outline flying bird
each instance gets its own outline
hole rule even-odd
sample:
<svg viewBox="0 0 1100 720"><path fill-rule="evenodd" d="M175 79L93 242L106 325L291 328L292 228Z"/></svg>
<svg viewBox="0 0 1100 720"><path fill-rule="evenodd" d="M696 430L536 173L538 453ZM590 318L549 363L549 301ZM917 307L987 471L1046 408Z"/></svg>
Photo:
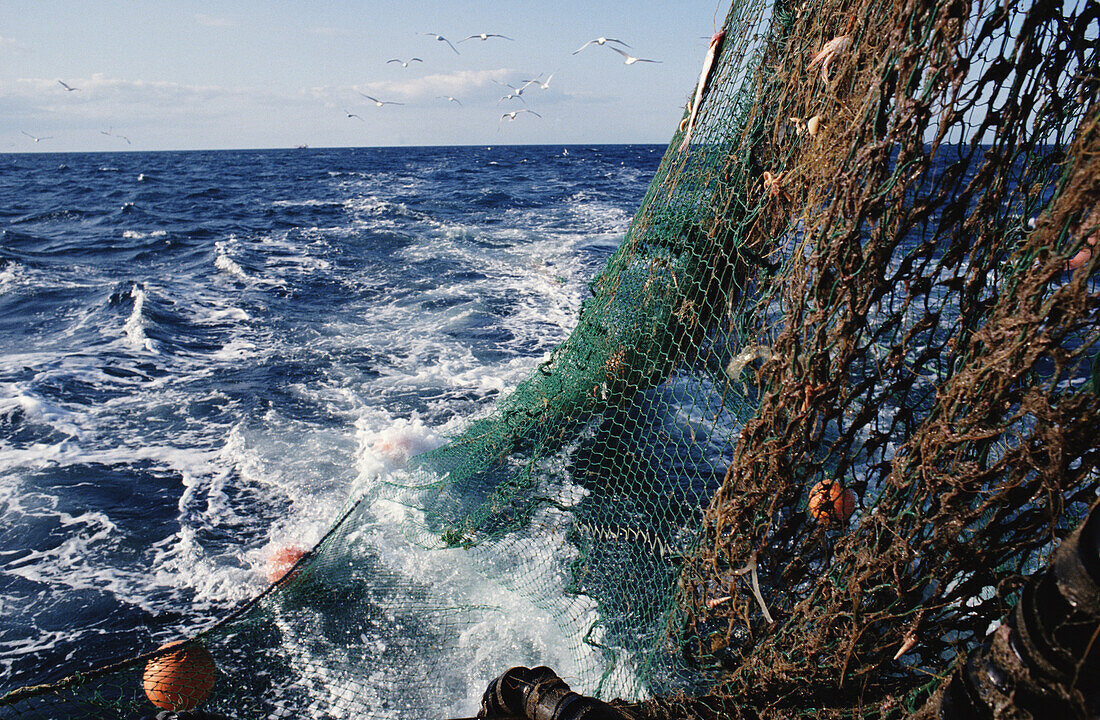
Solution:
<svg viewBox="0 0 1100 720"><path fill-rule="evenodd" d="M412 57L409 61L404 61L400 59L394 59L386 60L387 64L394 63L400 63L403 68L407 68L410 62L423 62L421 58L416 57Z"/></svg>
<svg viewBox="0 0 1100 720"><path fill-rule="evenodd" d="M356 118L361 120L362 122L363 118L357 114L353 113L349 111L345 110L346 116L348 118Z"/></svg>
<svg viewBox="0 0 1100 720"><path fill-rule="evenodd" d="M590 45L594 43L598 45L603 45L608 42L617 43L626 47L631 47L630 45L620 40L612 38L600 37L587 42L571 54L577 54Z"/></svg>
<svg viewBox="0 0 1100 720"><path fill-rule="evenodd" d="M457 99L452 96L437 96L437 99L443 99L458 104L461 108L462 103Z"/></svg>
<svg viewBox="0 0 1100 720"><path fill-rule="evenodd" d="M112 137L116 137L126 141L128 145L133 143L131 141L128 137L122 135L113 133L113 128L106 131L99 131L103 134Z"/></svg>
<svg viewBox="0 0 1100 720"><path fill-rule="evenodd" d="M377 107L382 107L389 104L398 105L403 105L404 103L392 101L382 101L378 99L360 92L359 94L375 103Z"/></svg>
<svg viewBox="0 0 1100 720"><path fill-rule="evenodd" d="M65 90L69 92L83 90L80 88L74 87L69 85L61 80L56 80Z"/></svg>
<svg viewBox="0 0 1100 720"><path fill-rule="evenodd" d="M512 92L502 97L498 100L498 104L503 101L515 98L519 99L525 103L527 102L522 97L523 92L531 83L529 82L519 88L513 85L494 80L495 83L506 86L512 90Z"/></svg>
<svg viewBox="0 0 1100 720"><path fill-rule="evenodd" d="M640 58L634 57L615 47L610 47L610 49L622 55L625 59L624 64L631 65L637 62L659 63L662 61Z"/></svg>
<svg viewBox="0 0 1100 720"><path fill-rule="evenodd" d="M511 38L500 34L484 33L469 36L457 42L464 42L468 40L475 39L479 39L483 41L487 40L488 38L495 37L501 38L507 40L514 40Z"/></svg>
<svg viewBox="0 0 1100 720"><path fill-rule="evenodd" d="M542 116L536 112L532 110L526 109L519 109L521 110L512 111L504 113L501 117L500 123L504 123L503 122L506 117L510 121L514 121L517 115L524 112L530 113L536 116L541 118Z"/></svg>
<svg viewBox="0 0 1100 720"><path fill-rule="evenodd" d="M551 73L547 78L545 82L542 82L540 78L537 78L525 81L525 87L530 84L534 84L545 90L549 89L549 83L555 73Z"/></svg>
<svg viewBox="0 0 1100 720"><path fill-rule="evenodd" d="M441 35L434 33L426 32L417 33L419 34L434 37L438 41L447 43L456 54L460 54L453 44L446 38Z"/></svg>
<svg viewBox="0 0 1100 720"><path fill-rule="evenodd" d="M509 83L494 80L495 83L505 86L511 89L516 97L521 96L524 91L529 86L538 82L537 80L530 80L524 81L524 83L521 87L517 87Z"/></svg>
<svg viewBox="0 0 1100 720"><path fill-rule="evenodd" d="M38 137L24 131L20 131L25 135L30 138L36 143L45 140L52 139L52 136Z"/></svg>

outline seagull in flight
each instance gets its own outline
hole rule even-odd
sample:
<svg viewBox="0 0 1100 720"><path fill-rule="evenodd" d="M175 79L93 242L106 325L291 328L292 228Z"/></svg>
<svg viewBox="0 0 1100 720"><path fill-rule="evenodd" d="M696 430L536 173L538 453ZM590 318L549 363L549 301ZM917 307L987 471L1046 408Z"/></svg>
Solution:
<svg viewBox="0 0 1100 720"><path fill-rule="evenodd" d="M456 54L460 54L453 44L449 40L443 36L435 33L426 32L417 33L419 34L434 37L438 41L447 43Z"/></svg>
<svg viewBox="0 0 1100 720"><path fill-rule="evenodd" d="M537 78L525 81L524 89L529 85L534 84L538 86L544 90L548 90L550 81L555 73L551 73L547 78L545 82L542 82L540 78Z"/></svg>
<svg viewBox="0 0 1100 720"><path fill-rule="evenodd" d="M622 55L625 59L624 64L631 65L637 62L659 63L662 61L634 57L615 47L610 47L610 49Z"/></svg>
<svg viewBox="0 0 1100 720"><path fill-rule="evenodd" d="M404 103L392 101L382 101L378 99L360 92L359 94L375 103L379 107L389 104L399 105L403 105Z"/></svg>
<svg viewBox="0 0 1100 720"><path fill-rule="evenodd" d="M409 61L404 61L400 59L393 59L387 60L387 64L394 63L400 63L403 68L407 68L410 62L423 62L421 58L416 57L412 57Z"/></svg>
<svg viewBox="0 0 1100 720"><path fill-rule="evenodd" d="M500 123L502 124L506 117L509 121L514 121L517 115L524 112L530 113L536 116L541 118L542 116L536 112L532 110L526 109L519 109L521 110L512 111L504 113L501 117Z"/></svg>
<svg viewBox="0 0 1100 720"><path fill-rule="evenodd" d="M610 42L619 44L629 48L630 45L618 39L602 37L597 38L587 42L571 54L577 54L583 50L588 46L594 43L598 45L603 45L606 43Z"/></svg>
<svg viewBox="0 0 1100 720"><path fill-rule="evenodd" d="M511 41L514 39L500 34L486 33L481 33L479 34L469 36L459 41L459 43L474 39L479 39L484 41L492 37L496 37Z"/></svg>
<svg viewBox="0 0 1100 720"><path fill-rule="evenodd" d="M20 131L25 135L30 138L37 143L44 140L52 139L52 136L38 137L24 131Z"/></svg>
<svg viewBox="0 0 1100 720"><path fill-rule="evenodd" d="M514 92L501 97L498 101L498 104L507 100L514 99L512 98L519 99L526 104L526 101L522 97L520 93Z"/></svg>
<svg viewBox="0 0 1100 720"><path fill-rule="evenodd" d="M363 118L357 114L353 113L350 112L345 109L346 117L350 119L351 118L355 118L359 119L363 122Z"/></svg>
<svg viewBox="0 0 1100 720"><path fill-rule="evenodd" d="M61 80L56 80L65 90L69 92L83 90L80 88L74 87L69 85Z"/></svg>
<svg viewBox="0 0 1100 720"><path fill-rule="evenodd" d="M125 140L128 144L132 144L131 140L127 137L122 135L113 133L113 128L106 131L99 131L103 134L108 136L115 137Z"/></svg>
<svg viewBox="0 0 1100 720"><path fill-rule="evenodd" d="M524 91L529 86L538 82L537 80L526 80L522 86L517 88L517 87L509 83L494 80L495 83L505 86L511 89L516 97L521 96Z"/></svg>
<svg viewBox="0 0 1100 720"><path fill-rule="evenodd" d="M532 82L528 82L520 88L515 87L509 83L505 83L494 80L498 84L511 88L512 92L502 97L498 100L498 104L503 101L515 98L519 99L525 103L527 102L522 97L523 92Z"/></svg>
<svg viewBox="0 0 1100 720"><path fill-rule="evenodd" d="M462 103L457 99L452 96L437 96L437 99L443 99L457 104L462 108Z"/></svg>

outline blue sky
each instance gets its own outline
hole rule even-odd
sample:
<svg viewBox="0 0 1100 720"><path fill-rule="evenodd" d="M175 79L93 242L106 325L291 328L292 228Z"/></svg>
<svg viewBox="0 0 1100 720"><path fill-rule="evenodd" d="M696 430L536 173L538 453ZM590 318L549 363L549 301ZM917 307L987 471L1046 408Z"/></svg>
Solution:
<svg viewBox="0 0 1100 720"><path fill-rule="evenodd" d="M464 144L667 143L692 93L709 37L722 22L729 0L638 0L619 2L471 0L280 2L170 2L127 0L0 2L0 152L193 149ZM573 55L584 43L601 36L625 41L632 56L661 61L629 64L608 45L592 45ZM538 76L550 87L528 87L519 99L500 100L515 86ZM500 33L512 39L459 40L481 33ZM457 53L423 32L441 34L456 45ZM362 94L403 104L377 107ZM522 109L540 114L520 112L514 120L500 119L504 112ZM406 67L386 60L422 58ZM80 90L66 92L59 79Z"/></svg>

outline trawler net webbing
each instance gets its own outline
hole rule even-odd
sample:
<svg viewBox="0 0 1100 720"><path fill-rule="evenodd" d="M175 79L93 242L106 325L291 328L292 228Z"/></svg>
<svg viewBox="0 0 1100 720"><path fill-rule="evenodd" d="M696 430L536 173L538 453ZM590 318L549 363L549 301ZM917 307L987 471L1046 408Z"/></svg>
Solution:
<svg viewBox="0 0 1100 720"><path fill-rule="evenodd" d="M514 589L551 614L574 648L573 689L605 698L665 699L633 706L634 713L760 717L905 717L917 712L965 653L973 651L1017 602L1020 589L1083 518L1100 491L1098 239L1100 235L1100 6L1091 2L815 0L735 0L724 23L725 36L686 150L687 111L622 244L594 280L574 333L497 408L440 449L415 458L406 471L367 482L335 526L289 577L199 637L218 663L218 681L202 708L235 717L436 717L464 706L462 677L484 683L525 658L484 657L460 639L499 610L397 571L387 554L386 508L403 508L401 541L473 559L488 582ZM3 697L0 717L135 717L156 712L141 690L143 657Z"/></svg>

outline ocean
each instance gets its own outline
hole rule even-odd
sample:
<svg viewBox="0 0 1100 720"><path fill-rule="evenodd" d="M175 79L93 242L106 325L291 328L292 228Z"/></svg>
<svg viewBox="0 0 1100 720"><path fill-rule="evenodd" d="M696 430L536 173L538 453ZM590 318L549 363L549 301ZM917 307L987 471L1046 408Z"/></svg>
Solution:
<svg viewBox="0 0 1100 720"><path fill-rule="evenodd" d="M375 468L388 448L412 452L437 446L526 377L575 324L586 285L620 242L660 160L663 145L300 149L248 151L0 155L0 694L154 648L165 637L192 634L266 588L265 567L280 547L315 543L339 515L359 477ZM502 642L532 623L521 615L499 631Z"/></svg>

